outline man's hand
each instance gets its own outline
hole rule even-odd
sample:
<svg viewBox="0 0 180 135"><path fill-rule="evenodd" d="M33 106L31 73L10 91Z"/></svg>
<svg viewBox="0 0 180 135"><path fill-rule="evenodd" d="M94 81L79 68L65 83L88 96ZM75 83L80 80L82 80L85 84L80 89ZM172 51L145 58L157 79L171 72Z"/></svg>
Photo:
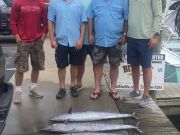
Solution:
<svg viewBox="0 0 180 135"><path fill-rule="evenodd" d="M149 42L149 47L151 48L155 48L158 43L158 38L156 37L152 37Z"/></svg>
<svg viewBox="0 0 180 135"><path fill-rule="evenodd" d="M51 43L51 47L55 49L59 46L58 45L56 41L57 40L52 40Z"/></svg>
<svg viewBox="0 0 180 135"><path fill-rule="evenodd" d="M40 38L44 41L46 37L46 36L47 35L43 33L42 37Z"/></svg>
<svg viewBox="0 0 180 135"><path fill-rule="evenodd" d="M122 36L121 36L120 40L120 44L123 45L126 43L126 36L124 35Z"/></svg>
<svg viewBox="0 0 180 135"><path fill-rule="evenodd" d="M94 45L94 35L93 34L89 34L88 37L88 41L89 39L90 44Z"/></svg>
<svg viewBox="0 0 180 135"><path fill-rule="evenodd" d="M17 43L21 42L21 40L19 34L17 34L16 36L15 34L16 41Z"/></svg>
<svg viewBox="0 0 180 135"><path fill-rule="evenodd" d="M75 46L76 50L80 50L82 47L82 45L83 41L81 40L79 40L77 41Z"/></svg>

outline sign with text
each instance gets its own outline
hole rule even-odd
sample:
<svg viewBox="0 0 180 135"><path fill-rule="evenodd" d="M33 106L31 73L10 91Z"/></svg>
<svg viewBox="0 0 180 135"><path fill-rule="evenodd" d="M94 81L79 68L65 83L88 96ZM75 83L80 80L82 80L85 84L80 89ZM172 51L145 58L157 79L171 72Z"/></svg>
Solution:
<svg viewBox="0 0 180 135"><path fill-rule="evenodd" d="M164 90L164 81L165 63L165 55L163 54L153 54L152 61L152 73L153 71L151 86L150 90ZM132 75L131 71L131 67L128 63L127 65L127 56L128 55L124 54L122 56L122 62L120 66L119 67L119 74L117 82L117 89L133 89ZM143 74L142 69L141 67L140 78L140 87L139 85L140 90L142 90L144 89L143 80Z"/></svg>

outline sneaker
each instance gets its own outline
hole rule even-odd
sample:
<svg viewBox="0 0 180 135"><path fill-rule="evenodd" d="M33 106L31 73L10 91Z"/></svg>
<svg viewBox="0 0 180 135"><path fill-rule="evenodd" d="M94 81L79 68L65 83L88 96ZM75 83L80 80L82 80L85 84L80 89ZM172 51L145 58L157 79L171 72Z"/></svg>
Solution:
<svg viewBox="0 0 180 135"><path fill-rule="evenodd" d="M60 99L64 98L66 94L66 90L64 88L60 88L60 89L57 95L56 94L56 99Z"/></svg>
<svg viewBox="0 0 180 135"><path fill-rule="evenodd" d="M20 104L22 102L21 97L21 92L17 91L16 91L13 98L13 102L16 104Z"/></svg>
<svg viewBox="0 0 180 135"><path fill-rule="evenodd" d="M77 89L77 87L75 86L71 86L70 89L71 95L72 97L76 97L79 96Z"/></svg>
<svg viewBox="0 0 180 135"><path fill-rule="evenodd" d="M139 103L139 106L144 108L148 106L149 105L150 97L148 96L143 95Z"/></svg>
<svg viewBox="0 0 180 135"><path fill-rule="evenodd" d="M32 96L38 98L43 98L43 96L37 92L36 88L32 89L29 91L29 96Z"/></svg>
<svg viewBox="0 0 180 135"><path fill-rule="evenodd" d="M134 91L130 92L128 96L123 99L128 100L130 100L136 97L139 97L140 95L140 90L137 91L133 90Z"/></svg>
<svg viewBox="0 0 180 135"><path fill-rule="evenodd" d="M77 91L79 91L83 89L84 87L81 85L76 85Z"/></svg>

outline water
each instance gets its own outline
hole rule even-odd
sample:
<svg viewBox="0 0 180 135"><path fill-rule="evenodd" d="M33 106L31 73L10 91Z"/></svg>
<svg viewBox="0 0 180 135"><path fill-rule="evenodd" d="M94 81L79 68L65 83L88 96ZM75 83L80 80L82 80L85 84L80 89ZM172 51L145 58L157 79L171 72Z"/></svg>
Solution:
<svg viewBox="0 0 180 135"><path fill-rule="evenodd" d="M174 115L176 116L172 115L174 116L170 115L166 117L170 118L169 119L174 125L178 130L180 133L180 115Z"/></svg>

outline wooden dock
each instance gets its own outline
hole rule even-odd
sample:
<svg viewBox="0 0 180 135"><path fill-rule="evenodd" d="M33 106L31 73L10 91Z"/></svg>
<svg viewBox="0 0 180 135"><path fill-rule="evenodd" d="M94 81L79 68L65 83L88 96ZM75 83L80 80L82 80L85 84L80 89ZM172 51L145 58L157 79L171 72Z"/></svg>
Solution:
<svg viewBox="0 0 180 135"><path fill-rule="evenodd" d="M57 68L54 59L54 50L50 49L49 41L46 41L44 46L46 52L46 71L42 72L39 79L38 88L39 92L44 95L44 99L36 99L28 96L30 80L29 79L31 72L27 72L24 77L24 82L22 86L23 91L22 96L22 101L23 101L21 105L16 105L12 104L9 114L7 118L6 125L2 135L48 135L45 133L40 132L40 129L48 125L53 124L48 121L48 117L58 114L67 113L70 107L72 107L72 112L91 111L100 111L120 113L131 113L131 114L135 112L138 118L140 123L139 127L144 133L144 135L178 135L179 133L154 101L151 100L150 107L145 109L143 108L139 108L137 104L139 99L131 101L115 101L111 98L107 92L103 93L99 99L94 101L90 99L90 95L94 89L93 69L91 60L88 58L86 62L86 69L83 82L84 89L80 93L79 97L75 98L70 96L69 89L69 85L66 86L67 91L65 99L58 100L57 101L55 97L58 91L59 87L59 83L57 73ZM136 125L137 121L131 119L127 120L117 120L112 123L127 124L131 124ZM118 134L125 135L137 135L138 133L131 131L123 131ZM107 83L104 79L102 82L103 86L103 90L108 91L108 87ZM70 76L68 71L67 73L66 84L70 84ZM128 91L121 91L121 95L126 95ZM14 77L9 81L14 83Z"/></svg>
<svg viewBox="0 0 180 135"><path fill-rule="evenodd" d="M131 113L131 114L135 112L138 118L139 123L140 121L139 127L144 133L144 135L180 135L180 134L164 113L156 103L151 99L150 104L148 107L149 108L142 108L138 106L138 103L140 99L140 97L138 98L136 98L130 101L122 101L124 100L115 101L115 102L120 113ZM105 73L104 77L106 81L107 85L108 85L110 81L109 80L108 70L108 66L105 66ZM120 90L121 95L126 97L131 90ZM125 124L133 124L135 125L134 121L130 120L124 120ZM170 85L168 89L172 89ZM161 94L162 93L158 93L159 97ZM135 135L137 135L137 133L132 133ZM133 134L129 132L131 134L129 135ZM180 91L179 94L180 96ZM176 87L178 87L177 85ZM167 86L166 87L167 89Z"/></svg>

